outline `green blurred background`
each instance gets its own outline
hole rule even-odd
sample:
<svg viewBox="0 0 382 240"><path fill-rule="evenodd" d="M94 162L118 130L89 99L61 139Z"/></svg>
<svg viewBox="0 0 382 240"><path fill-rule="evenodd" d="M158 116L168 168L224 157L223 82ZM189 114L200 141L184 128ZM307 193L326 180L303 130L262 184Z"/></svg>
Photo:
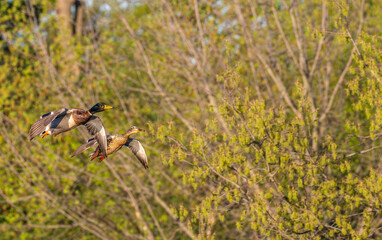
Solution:
<svg viewBox="0 0 382 240"><path fill-rule="evenodd" d="M310 0L216 0L130 0L2 0L0 7L0 239L369 239L377 239L382 237L382 185L381 142L382 26L382 1ZM64 107L88 109L98 102L103 102L115 108L100 114L108 133L123 133L133 124L147 131L136 135L146 150L150 168L146 171L127 148L123 149L100 163L87 159L90 150L71 159L70 154L91 136L81 127L55 137L37 138L30 143L26 137L30 127L42 114Z"/></svg>

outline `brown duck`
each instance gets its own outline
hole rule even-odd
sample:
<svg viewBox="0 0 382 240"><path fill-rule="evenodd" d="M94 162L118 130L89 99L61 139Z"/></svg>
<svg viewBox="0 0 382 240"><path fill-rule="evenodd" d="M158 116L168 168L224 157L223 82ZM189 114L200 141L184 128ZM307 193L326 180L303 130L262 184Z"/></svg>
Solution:
<svg viewBox="0 0 382 240"><path fill-rule="evenodd" d="M107 146L106 150L107 156L117 151L122 148L122 146L128 147L147 170L148 166L148 163L146 154L144 149L140 142L134 138L130 138L130 135L140 132L145 131L133 125L125 134L119 134L107 135ZM95 145L97 143L94 138L88 140L88 142L78 147L72 155L72 157L77 155L84 151L90 147ZM94 152L88 156L92 160L99 156L99 163L105 158L100 151L99 144Z"/></svg>

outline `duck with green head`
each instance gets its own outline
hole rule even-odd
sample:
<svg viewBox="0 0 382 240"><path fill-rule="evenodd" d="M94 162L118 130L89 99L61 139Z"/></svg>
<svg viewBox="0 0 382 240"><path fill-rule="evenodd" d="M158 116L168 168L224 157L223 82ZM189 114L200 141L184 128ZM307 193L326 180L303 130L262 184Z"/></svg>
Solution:
<svg viewBox="0 0 382 240"><path fill-rule="evenodd" d="M85 126L91 135L95 135L95 138L101 147L101 151L106 154L106 132L102 122L100 118L93 114L100 112L113 108L103 103L97 103L92 107L88 110L78 109L74 109L62 108L43 115L40 118L40 119L33 124L29 132L29 139L30 141L39 134L43 138L47 135L53 135L55 136L61 133L66 132L81 125Z"/></svg>

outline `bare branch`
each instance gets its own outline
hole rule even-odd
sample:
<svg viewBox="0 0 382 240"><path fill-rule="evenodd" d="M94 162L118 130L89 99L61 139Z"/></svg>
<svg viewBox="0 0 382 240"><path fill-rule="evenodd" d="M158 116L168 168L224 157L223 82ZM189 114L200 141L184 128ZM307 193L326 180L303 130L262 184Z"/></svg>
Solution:
<svg viewBox="0 0 382 240"><path fill-rule="evenodd" d="M382 145L378 146L377 146L364 150L352 153L345 156L347 158L349 158L353 156L362 154L373 151L373 150L377 149L382 148Z"/></svg>

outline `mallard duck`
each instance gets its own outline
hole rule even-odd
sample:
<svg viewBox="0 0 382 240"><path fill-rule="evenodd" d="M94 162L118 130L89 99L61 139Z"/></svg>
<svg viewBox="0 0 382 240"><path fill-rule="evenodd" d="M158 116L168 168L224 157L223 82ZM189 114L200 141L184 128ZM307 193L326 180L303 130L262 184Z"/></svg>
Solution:
<svg viewBox="0 0 382 240"><path fill-rule="evenodd" d="M135 139L130 137L130 135L140 132L145 131L135 126L133 126L124 134L119 134L107 135L107 146L106 150L107 156L119 150L123 146L128 147L147 170L148 164L147 157L145 151L143 147L139 141ZM76 156L90 147L96 145L96 140L93 138L88 140L88 142L82 145L75 150L71 157ZM100 149L98 145L96 149L91 155L90 153L89 157L92 160L99 156L99 163L104 159L104 155L100 155Z"/></svg>
<svg viewBox="0 0 382 240"><path fill-rule="evenodd" d="M91 135L95 135L95 139L101 147L101 152L104 153L104 156L107 156L106 151L106 132L101 119L93 114L109 109L113 108L103 103L98 103L88 110L78 109L74 109L62 108L43 115L40 118L40 119L33 124L29 132L29 139L31 142L35 136L39 135L43 138L47 135L53 135L55 136L61 133L68 131L81 125L85 126Z"/></svg>

